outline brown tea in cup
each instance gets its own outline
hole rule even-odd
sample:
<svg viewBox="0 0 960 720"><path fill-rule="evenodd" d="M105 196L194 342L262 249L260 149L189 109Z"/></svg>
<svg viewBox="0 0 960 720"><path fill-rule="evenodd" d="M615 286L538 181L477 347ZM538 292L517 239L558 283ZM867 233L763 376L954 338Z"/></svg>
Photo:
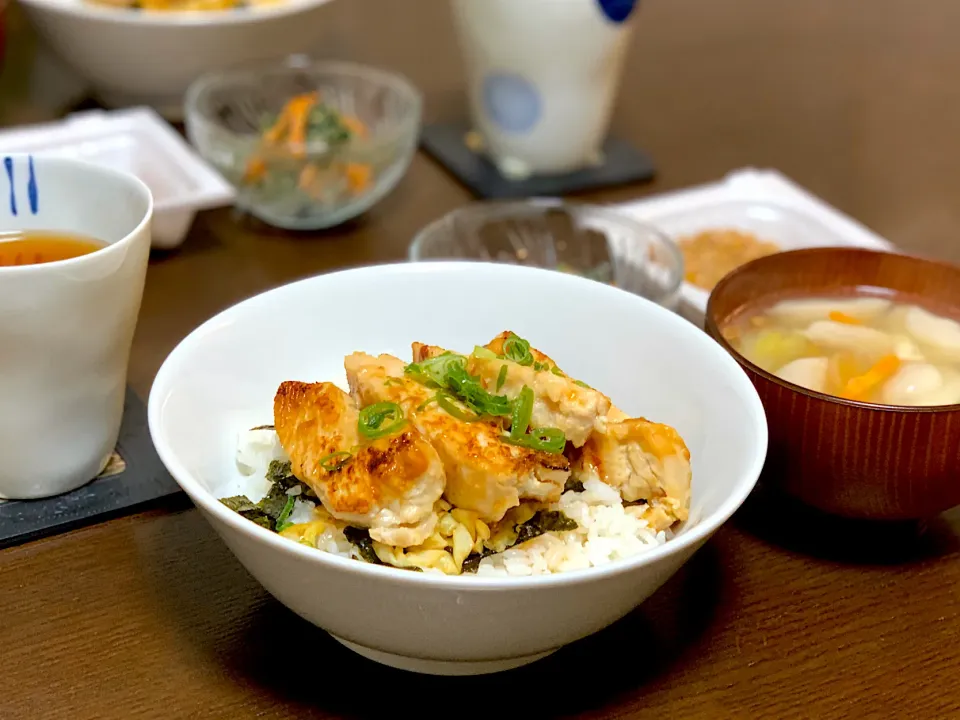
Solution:
<svg viewBox="0 0 960 720"><path fill-rule="evenodd" d="M24 231L21 232L0 233L0 267L29 265L47 263L70 259L91 253L103 248L106 244L88 236L58 231Z"/></svg>

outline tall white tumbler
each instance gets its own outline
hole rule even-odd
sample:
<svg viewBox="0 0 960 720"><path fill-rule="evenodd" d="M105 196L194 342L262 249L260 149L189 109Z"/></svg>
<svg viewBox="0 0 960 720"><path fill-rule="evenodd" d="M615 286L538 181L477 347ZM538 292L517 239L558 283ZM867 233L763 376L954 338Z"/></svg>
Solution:
<svg viewBox="0 0 960 720"><path fill-rule="evenodd" d="M636 0L453 0L454 17L466 67L472 126L481 135L487 154L506 177L521 178L534 174L549 175L575 171L599 163L622 72L623 61L632 31Z"/></svg>

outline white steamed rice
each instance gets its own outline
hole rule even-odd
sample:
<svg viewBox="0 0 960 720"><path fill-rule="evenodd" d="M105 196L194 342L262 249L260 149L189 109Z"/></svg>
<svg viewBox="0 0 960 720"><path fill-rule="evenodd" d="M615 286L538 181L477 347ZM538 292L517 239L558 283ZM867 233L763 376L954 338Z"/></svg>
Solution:
<svg viewBox="0 0 960 720"><path fill-rule="evenodd" d="M640 553L662 544L673 535L671 530L656 532L629 507L624 507L618 492L613 488L597 480L587 480L583 492L568 491L549 509L561 511L579 524L576 530L547 533L501 553L484 558L480 563L476 574L488 576L519 576L540 575L599 566ZM271 460L288 460L273 429L244 430L238 435L236 461L240 473L219 489L218 497L244 495L255 503L266 495L271 485L265 476ZM355 547L337 529L329 528L318 537L317 548L345 557L359 558ZM308 522L313 519L314 503L298 499L288 520L294 524Z"/></svg>

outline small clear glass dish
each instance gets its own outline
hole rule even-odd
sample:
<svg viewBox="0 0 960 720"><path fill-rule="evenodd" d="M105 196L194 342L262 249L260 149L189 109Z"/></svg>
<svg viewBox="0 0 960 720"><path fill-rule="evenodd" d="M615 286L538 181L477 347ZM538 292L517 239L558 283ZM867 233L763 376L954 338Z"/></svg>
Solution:
<svg viewBox="0 0 960 720"><path fill-rule="evenodd" d="M499 201L474 203L452 211L424 228L411 243L408 254L410 261L451 259L509 263L540 267L577 274L601 282L608 283L651 300L670 309L676 309L684 273L682 255L674 242L663 232L604 207L566 202L558 199L545 198L519 201Z"/></svg>
<svg viewBox="0 0 960 720"><path fill-rule="evenodd" d="M366 211L393 189L406 172L416 148L422 109L422 94L401 75L359 65L293 56L279 63L238 68L203 76L189 88L185 102L186 135L204 159L216 167L237 190L236 205L271 225L288 229L313 230L336 226ZM268 140L271 128L294 125L291 121L282 122L283 110L292 99L314 94L316 114L310 114L302 143L286 128L285 140ZM331 117L339 129L334 136L325 124Z"/></svg>

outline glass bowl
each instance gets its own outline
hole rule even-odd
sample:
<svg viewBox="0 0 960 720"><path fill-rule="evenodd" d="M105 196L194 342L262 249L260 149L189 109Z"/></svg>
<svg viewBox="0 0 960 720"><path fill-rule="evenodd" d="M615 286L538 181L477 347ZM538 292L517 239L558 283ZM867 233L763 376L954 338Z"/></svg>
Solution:
<svg viewBox="0 0 960 720"><path fill-rule="evenodd" d="M563 200L546 198L517 201L501 201L476 203L454 210L424 228L411 243L408 254L410 261L451 259L499 262L542 267L581 275L594 280L611 284L651 300L672 310L676 309L684 274L682 254L676 244L665 234L655 228L600 206L569 203Z"/></svg>
<svg viewBox="0 0 960 720"><path fill-rule="evenodd" d="M308 230L332 227L363 213L390 192L406 172L416 147L422 108L421 93L405 78L396 74L344 62L318 61L298 55L279 63L244 67L204 75L189 88L185 102L186 135L202 156L223 174L237 189L236 205L269 224L282 228ZM280 116L287 103L298 96L315 98L302 115L304 136L299 142L296 135L297 115ZM271 142L270 128L278 134Z"/></svg>

